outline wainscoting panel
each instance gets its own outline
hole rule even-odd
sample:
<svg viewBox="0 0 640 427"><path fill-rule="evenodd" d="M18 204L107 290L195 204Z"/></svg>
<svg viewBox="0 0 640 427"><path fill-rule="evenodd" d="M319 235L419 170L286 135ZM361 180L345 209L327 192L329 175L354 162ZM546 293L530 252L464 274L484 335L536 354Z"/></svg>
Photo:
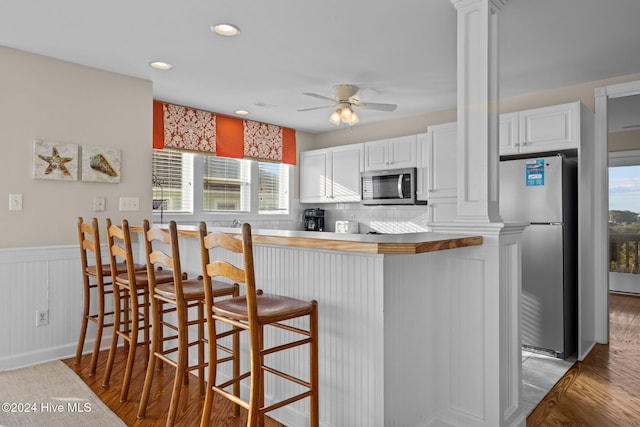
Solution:
<svg viewBox="0 0 640 427"><path fill-rule="evenodd" d="M82 281L80 271L79 251L77 246L59 246L51 247L0 249L0 293L4 296L0 301L0 321L3 326L0 330L0 339L9 345L3 345L0 349L0 369L11 369L49 360L67 357L74 355L82 316ZM37 310L48 310L49 325L37 326ZM92 345L92 338L95 328L89 329L87 344Z"/></svg>

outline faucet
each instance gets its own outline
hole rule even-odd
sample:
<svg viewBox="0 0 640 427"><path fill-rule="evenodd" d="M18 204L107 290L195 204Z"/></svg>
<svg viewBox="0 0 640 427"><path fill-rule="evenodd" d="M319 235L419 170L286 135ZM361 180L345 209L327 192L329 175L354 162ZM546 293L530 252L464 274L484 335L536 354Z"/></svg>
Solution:
<svg viewBox="0 0 640 427"><path fill-rule="evenodd" d="M241 223L237 220L239 219L234 218L233 222L232 223L232 227L237 228L241 227Z"/></svg>

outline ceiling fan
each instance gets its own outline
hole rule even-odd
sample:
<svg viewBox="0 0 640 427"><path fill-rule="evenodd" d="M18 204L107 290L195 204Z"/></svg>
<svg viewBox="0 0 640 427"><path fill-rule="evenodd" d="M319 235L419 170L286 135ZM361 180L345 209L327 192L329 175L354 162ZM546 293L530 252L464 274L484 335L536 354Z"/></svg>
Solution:
<svg viewBox="0 0 640 427"><path fill-rule="evenodd" d="M332 87L335 94L333 98L313 93L303 93L305 95L332 102L332 104L318 107L314 107L296 110L299 111L307 111L326 108L337 108L331 115L329 121L339 126L340 122L352 125L358 123L359 119L352 107L356 107L365 109L384 111L394 111L398 106L394 104L378 103L366 103L362 102L359 96L360 88L354 85L346 84L342 84Z"/></svg>

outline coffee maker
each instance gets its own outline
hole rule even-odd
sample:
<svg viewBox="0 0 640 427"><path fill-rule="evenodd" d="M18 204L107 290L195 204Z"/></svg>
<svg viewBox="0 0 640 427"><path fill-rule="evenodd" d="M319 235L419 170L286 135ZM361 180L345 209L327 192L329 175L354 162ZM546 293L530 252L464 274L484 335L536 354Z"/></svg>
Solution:
<svg viewBox="0 0 640 427"><path fill-rule="evenodd" d="M307 231L324 231L324 209L306 209L304 212L304 229Z"/></svg>

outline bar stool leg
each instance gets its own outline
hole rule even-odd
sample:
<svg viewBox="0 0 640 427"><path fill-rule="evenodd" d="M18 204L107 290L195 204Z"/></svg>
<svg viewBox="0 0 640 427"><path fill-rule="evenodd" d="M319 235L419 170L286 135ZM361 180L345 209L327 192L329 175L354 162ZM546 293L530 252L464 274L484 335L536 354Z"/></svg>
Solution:
<svg viewBox="0 0 640 427"><path fill-rule="evenodd" d="M103 387L108 387L110 384L110 378L117 349L117 345L119 337L119 332L121 320L121 290L114 286L114 308L113 333L110 348L103 378Z"/></svg>
<svg viewBox="0 0 640 427"><path fill-rule="evenodd" d="M81 360L87 330L88 322L88 318L90 310L90 291L88 283L87 284L88 279L85 274L83 279L85 283L84 286L84 294L83 313L82 320L81 329L78 342L75 359L75 364L79 364Z"/></svg>
<svg viewBox="0 0 640 427"><path fill-rule="evenodd" d="M319 361L318 330L318 304L316 300L312 300L313 312L310 316L310 333L311 337L310 348L310 382L312 393L310 399L310 423L311 427L319 427L319 394L318 390L319 378Z"/></svg>
<svg viewBox="0 0 640 427"><path fill-rule="evenodd" d="M98 357L100 350L101 343L105 319L105 302L103 293L99 292L98 297L98 310L96 332L94 345L93 352L90 364L90 370L89 375L92 376L95 374L97 365Z"/></svg>

